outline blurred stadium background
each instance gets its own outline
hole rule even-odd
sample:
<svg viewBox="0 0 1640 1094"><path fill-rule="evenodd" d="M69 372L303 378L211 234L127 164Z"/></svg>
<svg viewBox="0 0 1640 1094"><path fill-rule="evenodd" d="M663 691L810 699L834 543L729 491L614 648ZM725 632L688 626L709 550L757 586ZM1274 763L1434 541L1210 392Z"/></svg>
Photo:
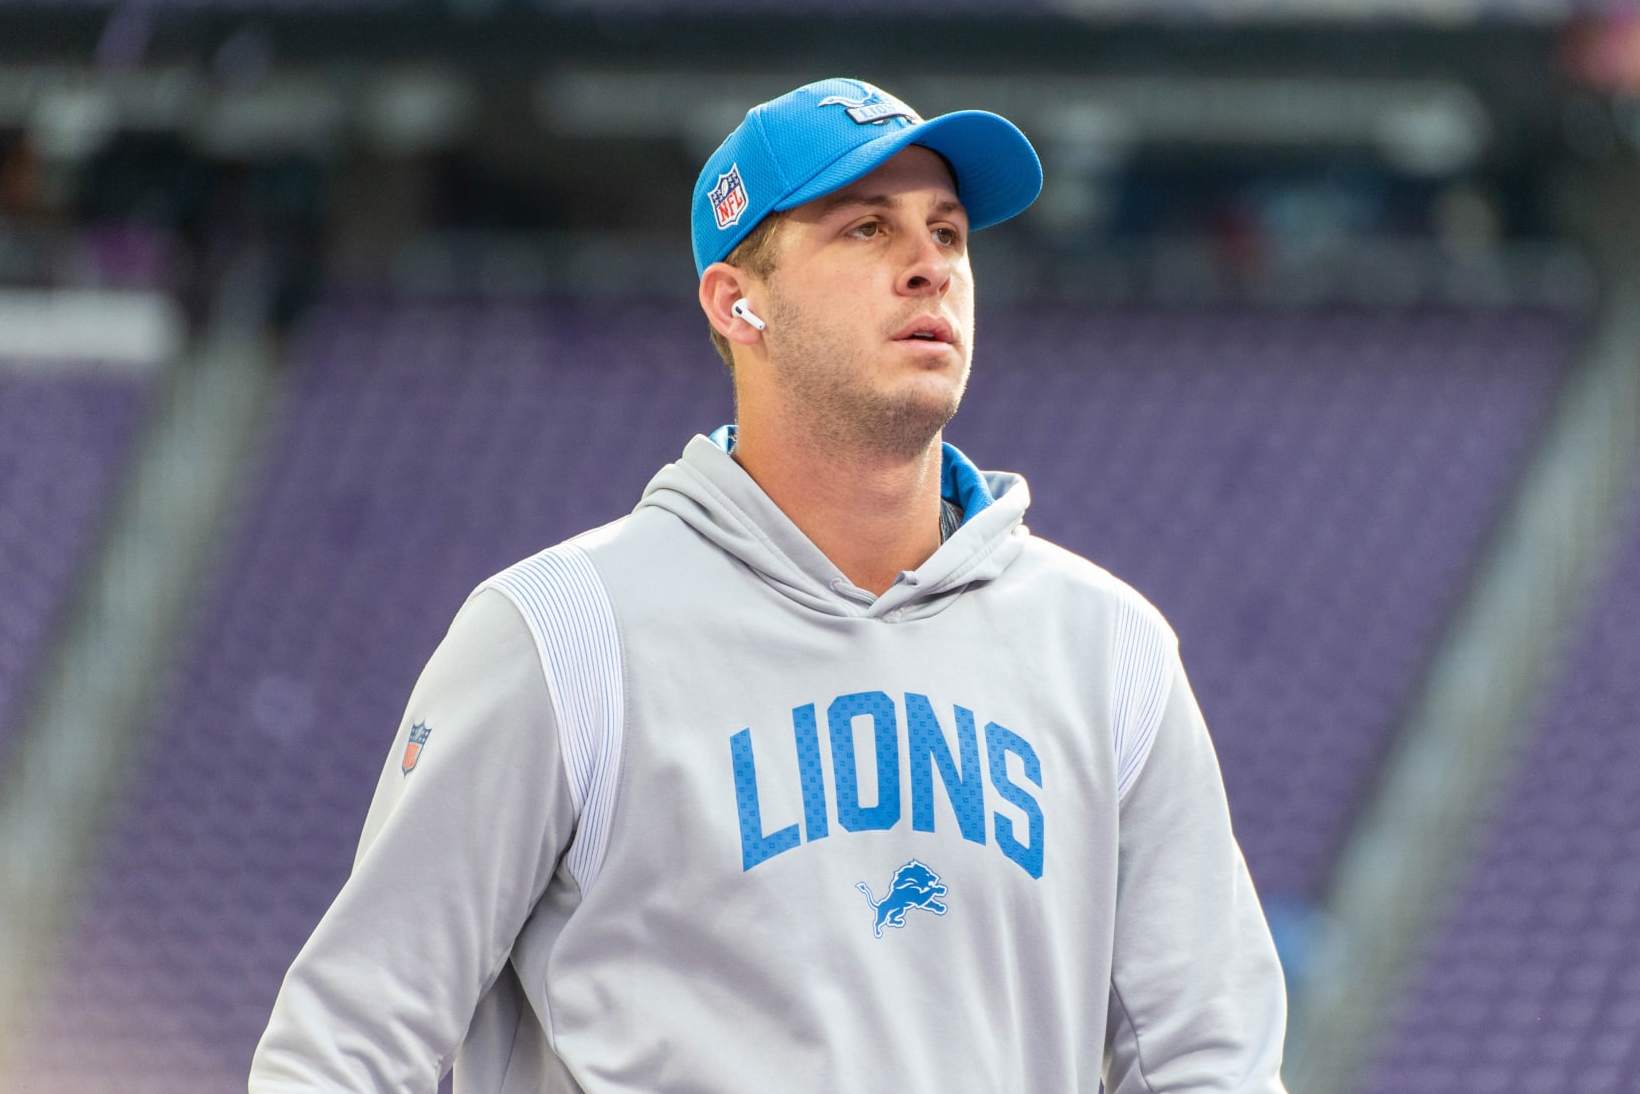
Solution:
<svg viewBox="0 0 1640 1094"><path fill-rule="evenodd" d="M652 470L733 413L695 298L685 213L697 166L750 105L822 75L859 75L930 115L973 106L1006 113L1037 143L1048 183L1032 211L974 241L980 332L969 399L947 434L982 465L1023 471L1033 484L1032 527L1123 575L1171 616L1215 736L1238 832L1276 934L1292 992L1287 1082L1307 1094L1640 1090L1640 130L1640 12L1568 0L0 0L0 1090L64 1093L238 1090L285 968L346 876L374 780L415 677L468 589L501 566L631 508Z"/></svg>

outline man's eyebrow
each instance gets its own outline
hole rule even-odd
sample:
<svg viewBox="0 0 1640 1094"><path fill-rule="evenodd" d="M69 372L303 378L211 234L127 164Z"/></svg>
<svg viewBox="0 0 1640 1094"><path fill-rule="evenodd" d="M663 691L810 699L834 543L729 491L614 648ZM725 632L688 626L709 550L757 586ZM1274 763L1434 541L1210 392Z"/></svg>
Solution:
<svg viewBox="0 0 1640 1094"><path fill-rule="evenodd" d="M854 206L863 206L883 208L896 208L900 203L900 199L886 194L834 194L820 200L817 212L819 217L825 217L842 208ZM966 212L960 202L947 198L935 203L932 211L936 213Z"/></svg>

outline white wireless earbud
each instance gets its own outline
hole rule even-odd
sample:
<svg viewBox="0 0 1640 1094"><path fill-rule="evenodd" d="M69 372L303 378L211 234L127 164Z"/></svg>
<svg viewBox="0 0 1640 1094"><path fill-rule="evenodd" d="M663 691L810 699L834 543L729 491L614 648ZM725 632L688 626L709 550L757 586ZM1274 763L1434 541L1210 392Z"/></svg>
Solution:
<svg viewBox="0 0 1640 1094"><path fill-rule="evenodd" d="M746 298L739 298L731 307L732 314L744 320L756 329L762 331L766 329L767 324L750 310Z"/></svg>

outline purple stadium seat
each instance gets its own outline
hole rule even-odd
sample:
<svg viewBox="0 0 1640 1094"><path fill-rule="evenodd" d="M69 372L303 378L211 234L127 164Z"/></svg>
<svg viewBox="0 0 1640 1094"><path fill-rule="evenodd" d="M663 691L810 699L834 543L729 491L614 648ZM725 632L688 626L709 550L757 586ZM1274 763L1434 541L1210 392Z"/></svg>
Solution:
<svg viewBox="0 0 1640 1094"><path fill-rule="evenodd" d="M1411 988L1401 1002L1388 1044L1362 1086L1362 1091L1407 1094L1559 1090L1606 1094L1635 1090L1640 1062L1640 847L1640 719L1640 492L1635 493L1624 540L1536 715L1537 730L1488 820L1480 857L1454 883L1460 896L1445 923L1431 936Z"/></svg>
<svg viewBox="0 0 1640 1094"><path fill-rule="evenodd" d="M1568 362L1572 327L1563 318L1532 312L1155 312L1001 315L980 326L975 379L951 434L983 463L1021 470L1033 484L1033 529L1087 555L1146 594L1169 616L1219 752L1237 831L1260 891L1268 899L1314 901L1415 684L1508 492Z"/></svg>
<svg viewBox="0 0 1640 1094"><path fill-rule="evenodd" d="M55 985L33 1030L25 1073L54 1091L118 1072L122 1091L220 1089L241 1080L284 970L346 876L368 800L412 684L462 598L482 577L561 538L628 512L655 468L732 414L727 387L694 304L650 303L636 323L629 302L400 303L333 300L313 314L294 352L294 383L225 564L200 587L201 617L117 819ZM1028 523L1130 581L1170 615L1220 751L1239 835L1265 897L1312 900L1537 430L1568 361L1572 322L1534 312L1098 311L1044 308L983 313L971 391L946 435L983 466L1024 471L1036 498Z"/></svg>

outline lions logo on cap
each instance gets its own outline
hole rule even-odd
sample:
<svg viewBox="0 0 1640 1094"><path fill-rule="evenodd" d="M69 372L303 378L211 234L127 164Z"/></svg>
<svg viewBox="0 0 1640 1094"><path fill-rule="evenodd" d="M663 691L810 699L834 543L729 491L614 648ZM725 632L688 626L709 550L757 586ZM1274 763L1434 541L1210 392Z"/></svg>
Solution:
<svg viewBox="0 0 1640 1094"><path fill-rule="evenodd" d="M881 125L893 117L903 117L913 124L921 124L923 120L915 111L895 97L868 84L856 83L865 93L861 98L854 98L838 95L826 96L816 106L843 105L855 123Z"/></svg>
<svg viewBox="0 0 1640 1094"><path fill-rule="evenodd" d="M729 171L718 176L716 184L712 187L707 196L712 208L717 228L723 230L737 224L750 202L736 162Z"/></svg>

